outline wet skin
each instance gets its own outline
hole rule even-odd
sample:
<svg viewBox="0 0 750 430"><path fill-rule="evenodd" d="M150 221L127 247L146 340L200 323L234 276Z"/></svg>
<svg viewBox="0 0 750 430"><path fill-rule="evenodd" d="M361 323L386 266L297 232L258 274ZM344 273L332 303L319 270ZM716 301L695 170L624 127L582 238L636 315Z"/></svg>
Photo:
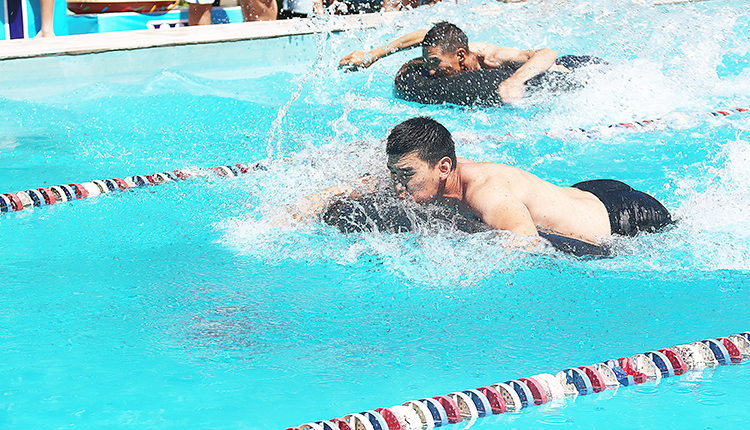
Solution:
<svg viewBox="0 0 750 430"><path fill-rule="evenodd" d="M463 48L459 48L453 53L445 53L439 46L428 46L423 48L423 56L427 63L430 70L430 74L439 76L446 75L451 75L469 70L478 70L482 68L477 59Z"/></svg>
<svg viewBox="0 0 750 430"><path fill-rule="evenodd" d="M389 155L387 164L398 197L411 199L418 203L434 202L442 204L452 202L460 213L470 213L493 229L506 230L524 236L536 236L540 228L590 243L597 243L597 239L611 234L608 213L602 202L592 194L573 188L556 186L530 173L514 167L495 163L478 163L458 158L455 168L449 157L444 157L431 167L414 152L402 155Z"/></svg>
<svg viewBox="0 0 750 430"><path fill-rule="evenodd" d="M389 155L387 163L391 178L397 197L401 199L408 199L420 204L431 203L436 203L449 208L456 213L472 219L481 220L471 208L461 201L458 196L448 196L444 195L446 179L450 170L446 171L444 166L442 170L440 162L432 167L415 153L410 153L403 155Z"/></svg>
<svg viewBox="0 0 750 430"><path fill-rule="evenodd" d="M418 203L424 203L431 200L438 195L440 186L439 175L437 171L438 165L430 167L428 163L422 160L414 153L404 154L390 155L389 154L387 164L396 193L398 198L405 198L409 197Z"/></svg>

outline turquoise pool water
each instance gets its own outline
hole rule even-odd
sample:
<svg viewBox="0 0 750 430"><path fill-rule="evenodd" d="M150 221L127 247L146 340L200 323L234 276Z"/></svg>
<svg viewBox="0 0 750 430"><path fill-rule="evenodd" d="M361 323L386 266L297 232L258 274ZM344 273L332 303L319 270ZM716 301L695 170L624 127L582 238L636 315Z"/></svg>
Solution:
<svg viewBox="0 0 750 430"><path fill-rule="evenodd" d="M597 3L487 4L500 12L487 16L474 11L480 3L444 4L411 12L384 28L277 41L284 49L253 63L259 45L274 46L266 41L34 60L38 70L59 68L62 79L42 80L44 73L4 79L0 120L0 192L168 170L264 160L270 169L234 179L204 178L0 216L1 272L5 275L0 303L0 425L4 428L280 428L506 380L748 330L750 247L748 240L750 113L715 119L698 113L749 105L750 13L745 2L708 2L667 6L618 1ZM506 249L503 237L434 230L421 234L344 236L316 221L286 229L271 229L268 220L283 215L286 203L365 171L383 171L382 139L393 125L414 115L432 115L457 135L459 154L475 159L513 163L559 185L599 177L619 179L660 198L681 222L662 234L615 241L618 256L604 260L581 260L552 252L530 255ZM390 93L394 70L416 52L396 54L355 75L336 70L338 58L358 47L377 45L443 17L466 29L472 39L522 47L556 46L562 53L589 53L609 59L611 67L579 77L587 83L582 89L549 97L533 96L521 106L479 109L420 105L398 101ZM748 420L750 369L731 366L479 420L473 428L587 428L735 427ZM587 139L547 137L546 132L662 117L675 118L662 130ZM88 77L83 82L67 72L74 69ZM172 60L155 61L161 51Z"/></svg>

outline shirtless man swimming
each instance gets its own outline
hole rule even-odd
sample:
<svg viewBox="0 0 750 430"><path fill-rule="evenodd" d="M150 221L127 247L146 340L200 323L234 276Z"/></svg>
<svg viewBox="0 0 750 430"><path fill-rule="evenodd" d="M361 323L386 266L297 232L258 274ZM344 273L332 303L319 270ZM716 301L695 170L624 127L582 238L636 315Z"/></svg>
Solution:
<svg viewBox="0 0 750 430"><path fill-rule="evenodd" d="M518 168L498 163L476 162L456 157L454 143L449 130L429 117L416 117L403 122L392 129L387 139L387 165L397 197L414 201L419 204L436 203L454 215L438 214L430 211L415 214L423 219L438 215L435 219L468 233L492 229L512 232L519 238L544 237L557 249L577 255L609 255L609 250L600 243L610 235L635 236L642 232L655 232L673 223L670 213L658 200L617 180L600 179L581 182L568 187L557 186ZM290 207L288 213L295 220L299 221L316 214L322 214L322 220L346 233L376 230L395 233L413 231L415 227L414 220L400 206L378 196L378 185L367 175L346 185L336 185L307 197L295 207Z"/></svg>
<svg viewBox="0 0 750 430"><path fill-rule="evenodd" d="M549 232L593 244L612 234L632 236L642 231L653 231L672 223L669 213L657 200L618 181L604 180L587 181L568 187L559 187L515 167L494 163L480 163L456 157L453 140L449 131L432 118L416 117L395 126L387 138L388 168L398 196L422 203L433 201L457 205L459 210L468 212L491 228L509 231L521 236L538 236L540 231Z"/></svg>
<svg viewBox="0 0 750 430"><path fill-rule="evenodd" d="M341 59L339 67L368 67L377 60L395 52L422 44L423 58L428 64L431 74L437 76L448 76L467 71L501 69L512 72L508 78L501 82L497 89L500 97L504 103L520 101L525 93L525 84L531 79L547 71L570 72L569 66L578 65L576 60L590 57L562 57L558 62L558 53L551 49L545 48L537 50L521 50L509 47L503 47L481 42L469 42L465 33L458 27L447 22L440 22L428 30L422 30L408 34L390 43L367 52L355 51Z"/></svg>

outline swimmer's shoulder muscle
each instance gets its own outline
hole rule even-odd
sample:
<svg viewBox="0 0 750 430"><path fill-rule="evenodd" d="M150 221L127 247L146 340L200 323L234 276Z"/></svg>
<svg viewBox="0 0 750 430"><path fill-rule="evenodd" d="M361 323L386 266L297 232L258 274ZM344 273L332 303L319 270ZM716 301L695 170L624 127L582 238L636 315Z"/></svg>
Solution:
<svg viewBox="0 0 750 430"><path fill-rule="evenodd" d="M464 203L491 228L505 230L521 235L534 236L538 234L529 210L513 189L513 182L511 178L515 173L515 168L506 165L491 163L459 162L460 173L464 189Z"/></svg>

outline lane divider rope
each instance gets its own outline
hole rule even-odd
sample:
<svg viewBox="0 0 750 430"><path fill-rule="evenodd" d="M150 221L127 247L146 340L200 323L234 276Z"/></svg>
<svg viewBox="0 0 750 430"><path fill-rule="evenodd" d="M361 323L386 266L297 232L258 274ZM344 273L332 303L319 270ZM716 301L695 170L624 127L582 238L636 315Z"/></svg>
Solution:
<svg viewBox="0 0 750 430"><path fill-rule="evenodd" d="M587 128L553 129L543 133L548 137L555 139L592 139L600 137L608 137L619 133L630 132L642 132L659 131L676 128L687 123L692 119L703 117L725 117L741 113L750 112L750 108L733 108L707 112L685 113L676 113L653 119L646 119L638 121L616 123L616 124L594 126ZM458 142L471 144L477 140L499 143L526 138L532 134L509 132L501 135L489 134L472 134L464 135L458 133L453 138Z"/></svg>
<svg viewBox="0 0 750 430"><path fill-rule="evenodd" d="M470 421L466 428L482 417L516 411L535 405L540 405L555 399L598 393L623 386L629 386L676 376L710 367L740 363L750 361L750 331L714 339L708 339L606 361L597 364L566 368L554 375L545 373L469 390L456 391L446 395L407 401L400 405L344 415L342 418L310 422L285 430L427 430L464 421Z"/></svg>
<svg viewBox="0 0 750 430"><path fill-rule="evenodd" d="M575 138L580 137L588 138L605 137L618 133L625 132L642 132L672 128L676 125L684 124L695 117L725 117L750 111L750 108L736 108L732 109L723 109L714 111L697 113L690 114L686 113L677 113L654 119L646 119L638 121L624 122L602 126L595 126L587 129L583 128L573 128L559 131L551 130L545 133L548 137L559 139L569 137Z"/></svg>
<svg viewBox="0 0 750 430"><path fill-rule="evenodd" d="M128 176L124 178L114 178L77 183L73 183L0 194L0 212L5 213L88 198L117 191L124 191L128 189L153 186L171 182L181 181L196 176L216 175L224 177L238 176L252 171L267 170L261 163L240 164L212 167L205 169L189 169L175 170L171 172L161 172L153 174Z"/></svg>
<svg viewBox="0 0 750 430"><path fill-rule="evenodd" d="M192 176L211 173L221 176L237 176L253 170L265 170L261 163L239 164L211 167L204 169L187 169L144 175L129 176L124 179L115 178L78 183L73 183L0 194L0 212L14 212L33 207L37 207L93 197L110 192L162 184L167 182L180 181ZM692 116L724 117L740 113L750 112L750 108L733 108L695 114L675 114L667 117L593 127L589 129L577 128L560 131L547 131L546 135L553 138L580 137L592 138L611 135L620 131L629 131L634 132L655 130L667 128L671 122L685 122ZM516 138L522 136L509 133L502 138ZM482 136L483 139L498 140L498 136Z"/></svg>

